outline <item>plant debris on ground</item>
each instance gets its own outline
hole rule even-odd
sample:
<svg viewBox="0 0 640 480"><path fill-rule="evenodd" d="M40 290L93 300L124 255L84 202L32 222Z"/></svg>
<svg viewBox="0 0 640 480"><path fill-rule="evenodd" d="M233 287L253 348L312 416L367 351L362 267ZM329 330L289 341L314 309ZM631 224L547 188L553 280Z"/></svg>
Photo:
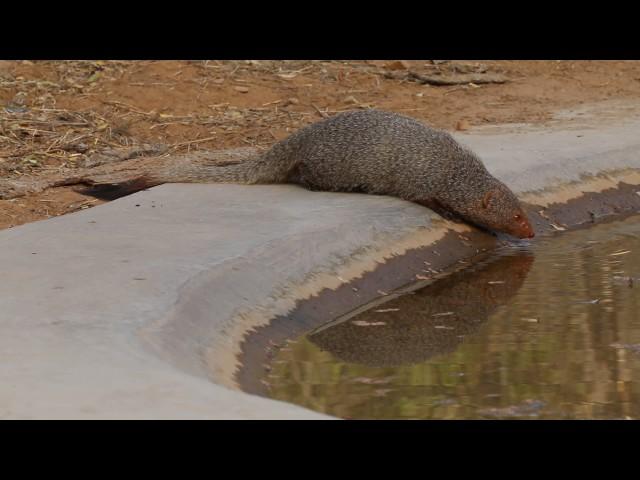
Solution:
<svg viewBox="0 0 640 480"><path fill-rule="evenodd" d="M514 122L545 122L557 109L613 98L640 98L640 62L520 61L276 61L257 60L233 61L0 61L0 228L5 228L103 203L65 186L65 179L95 171L103 175L143 164L145 159L241 147L264 149L297 129L339 112L356 109L379 108L408 114L439 128L465 130L478 125Z"/></svg>

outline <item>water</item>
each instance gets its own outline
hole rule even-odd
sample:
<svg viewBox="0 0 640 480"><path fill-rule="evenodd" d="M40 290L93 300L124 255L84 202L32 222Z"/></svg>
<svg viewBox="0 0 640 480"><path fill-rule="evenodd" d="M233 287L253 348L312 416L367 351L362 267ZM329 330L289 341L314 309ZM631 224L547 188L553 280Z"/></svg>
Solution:
<svg viewBox="0 0 640 480"><path fill-rule="evenodd" d="M397 298L339 323L311 332L279 349L265 378L270 396L343 418L500 419L609 419L640 418L640 216L624 220L534 241L530 244L506 248L489 261L453 275L416 293Z"/></svg>

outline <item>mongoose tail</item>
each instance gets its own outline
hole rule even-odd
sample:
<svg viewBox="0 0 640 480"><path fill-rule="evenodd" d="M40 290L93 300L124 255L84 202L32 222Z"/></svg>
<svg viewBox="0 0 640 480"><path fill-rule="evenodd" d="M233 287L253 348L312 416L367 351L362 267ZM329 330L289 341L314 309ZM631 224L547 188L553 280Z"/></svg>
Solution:
<svg viewBox="0 0 640 480"><path fill-rule="evenodd" d="M227 165L208 165L202 162L180 163L163 167L152 173L146 173L131 179L111 181L112 180L96 181L87 180L82 182L83 186L75 189L80 193L104 200L112 200L166 183L232 183L243 184L282 183L286 182L289 170L285 168L280 171L273 168L272 164L266 163L264 159L256 158L239 164Z"/></svg>
<svg viewBox="0 0 640 480"><path fill-rule="evenodd" d="M147 176L141 176L133 179L115 183L101 183L85 182L84 186L74 189L80 193L100 199L109 201L141 191L166 182L159 181Z"/></svg>
<svg viewBox="0 0 640 480"><path fill-rule="evenodd" d="M76 189L81 193L105 200L111 200L166 183L225 183L248 184L278 184L287 182L291 172L295 167L294 150L295 142L290 141L285 145L278 143L262 155L254 148L240 148L180 155L158 165L153 170L147 167L138 175L132 178L116 178L112 175L101 175L85 178L78 182L84 186Z"/></svg>
<svg viewBox="0 0 640 480"><path fill-rule="evenodd" d="M212 159L207 153L200 156L184 156L147 175L147 181L164 183L168 182L177 183L227 183L250 184L274 184L287 183L297 163L296 154L298 143L296 133L286 139L275 144L267 151L260 154L256 153L245 155L240 161L236 160L226 164L221 164L217 155Z"/></svg>

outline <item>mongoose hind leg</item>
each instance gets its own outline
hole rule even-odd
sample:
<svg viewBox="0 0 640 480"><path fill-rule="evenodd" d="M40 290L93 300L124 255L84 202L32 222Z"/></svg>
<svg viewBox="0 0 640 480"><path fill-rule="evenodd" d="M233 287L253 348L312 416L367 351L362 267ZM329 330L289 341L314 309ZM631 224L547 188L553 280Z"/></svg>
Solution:
<svg viewBox="0 0 640 480"><path fill-rule="evenodd" d="M318 186L311 182L306 181L303 177L299 175L295 175L288 178L288 182L296 184L310 191L316 192L323 191L327 191L327 189Z"/></svg>
<svg viewBox="0 0 640 480"><path fill-rule="evenodd" d="M286 179L286 183L296 184L310 191L330 191L330 189L320 186L313 182L309 176L305 174L300 164L296 164L292 170L288 174Z"/></svg>
<svg viewBox="0 0 640 480"><path fill-rule="evenodd" d="M325 190L315 185L306 178L303 172L299 163L293 167L291 171L287 174L286 183L296 184L308 190L313 191L320 191Z"/></svg>

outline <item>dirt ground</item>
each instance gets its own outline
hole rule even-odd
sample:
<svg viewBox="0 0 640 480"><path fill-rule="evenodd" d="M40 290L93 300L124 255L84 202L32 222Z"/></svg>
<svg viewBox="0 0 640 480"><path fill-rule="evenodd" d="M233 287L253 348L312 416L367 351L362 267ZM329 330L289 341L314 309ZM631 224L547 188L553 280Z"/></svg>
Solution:
<svg viewBox="0 0 640 480"><path fill-rule="evenodd" d="M541 123L549 120L554 111L580 104L612 99L640 98L640 61L494 61L476 62L427 60L421 61L9 61L0 61L0 182L28 182L91 165L96 153L144 144L163 144L172 152L245 146L267 147L298 128L337 112L372 107L408 114L439 128L463 130L478 125L518 122ZM0 229L96 206L103 202L63 187L24 196L0 199Z"/></svg>

